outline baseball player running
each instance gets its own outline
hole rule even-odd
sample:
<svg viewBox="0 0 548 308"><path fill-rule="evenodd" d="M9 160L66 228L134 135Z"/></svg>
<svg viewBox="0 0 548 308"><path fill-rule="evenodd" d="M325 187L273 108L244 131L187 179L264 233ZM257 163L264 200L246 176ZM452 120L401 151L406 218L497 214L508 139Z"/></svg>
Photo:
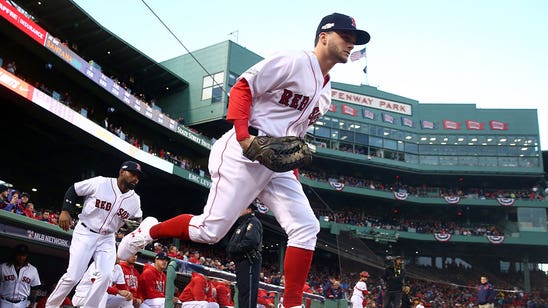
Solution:
<svg viewBox="0 0 548 308"><path fill-rule="evenodd" d="M261 61L242 74L231 90L227 118L235 126L223 135L213 146L209 158L209 168L212 184L203 214L195 216L184 214L160 223L153 217L146 218L137 230L125 237L120 243L118 255L122 260L129 257L156 238L175 237L202 243L214 243L219 241L229 230L243 210L257 197L268 206L288 236L288 245L285 256L284 269L286 279L284 307L300 306L302 302L302 292L313 257L319 225L295 172L275 172L256 161L252 161L244 155L256 136L282 137L287 136L304 137L309 126L328 111L331 100L331 88L329 72L337 63L346 63L354 46L365 44L371 39L367 32L357 29L353 18L339 13L334 13L323 18L317 28L314 51L282 52Z"/></svg>
<svg viewBox="0 0 548 308"><path fill-rule="evenodd" d="M352 307L355 308L360 308L365 307L366 301L366 295L369 293L367 289L366 283L369 276L368 272L363 270L360 274L360 279L356 284L354 287L353 292L351 297Z"/></svg>
<svg viewBox="0 0 548 308"><path fill-rule="evenodd" d="M79 220L74 229L70 249L69 265L66 272L60 279L56 287L47 300L46 307L58 307L73 288L82 278L92 257L95 262L98 274L84 302L83 307L99 307L99 303L107 290L110 274L113 269L116 259L115 238L114 234L124 223L125 219L135 218L140 219L142 215L140 204L140 198L134 190L142 175L142 168L137 162L127 161L122 164L117 178L110 178L99 176L75 183L69 187L65 195L62 211L59 218L59 225L63 230L68 230L71 223L70 213L74 208L78 196L85 197L82 211L78 216Z"/></svg>
<svg viewBox="0 0 548 308"><path fill-rule="evenodd" d="M8 262L0 264L0 307L5 308L20 308L33 307L36 294L34 288L41 284L38 272L36 268L28 262L28 247L23 244L18 244L13 251L12 259Z"/></svg>
<svg viewBox="0 0 548 308"><path fill-rule="evenodd" d="M132 294L125 283L123 271L119 264L116 264L113 269L109 277L109 286L106 293L103 296L98 307L110 307L117 308L124 307L129 308L133 307L133 298ZM95 262L92 262L85 273L83 277L75 288L75 292L72 301L73 306L80 307L84 305L88 294L99 273L97 268Z"/></svg>

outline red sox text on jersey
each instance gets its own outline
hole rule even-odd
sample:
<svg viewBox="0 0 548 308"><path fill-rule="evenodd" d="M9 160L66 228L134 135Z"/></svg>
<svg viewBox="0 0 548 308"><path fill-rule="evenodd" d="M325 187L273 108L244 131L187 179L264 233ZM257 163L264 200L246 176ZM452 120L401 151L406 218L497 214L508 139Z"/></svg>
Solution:
<svg viewBox="0 0 548 308"><path fill-rule="evenodd" d="M106 211L110 211L112 208L112 203L107 201L103 201L98 199L96 199L95 203L95 207ZM128 219L130 214L124 209L120 207L116 214L118 217L119 215L121 219Z"/></svg>

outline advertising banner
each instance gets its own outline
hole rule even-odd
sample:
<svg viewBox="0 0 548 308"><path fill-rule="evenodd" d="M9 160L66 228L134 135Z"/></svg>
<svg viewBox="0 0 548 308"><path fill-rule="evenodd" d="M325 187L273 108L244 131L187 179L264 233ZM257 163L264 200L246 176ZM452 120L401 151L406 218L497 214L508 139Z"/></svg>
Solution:
<svg viewBox="0 0 548 308"><path fill-rule="evenodd" d="M39 26L31 20L25 16L14 7L5 0L0 0L0 16L7 20L11 23L43 46L45 42L46 38L46 31Z"/></svg>

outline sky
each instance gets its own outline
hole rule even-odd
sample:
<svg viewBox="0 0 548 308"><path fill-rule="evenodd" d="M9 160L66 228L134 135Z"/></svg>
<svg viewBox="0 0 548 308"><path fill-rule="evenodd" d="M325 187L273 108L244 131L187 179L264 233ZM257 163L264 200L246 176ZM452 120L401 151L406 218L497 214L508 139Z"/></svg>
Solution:
<svg viewBox="0 0 548 308"><path fill-rule="evenodd" d="M312 50L316 27L323 16L336 12L352 16L356 21L357 27L370 32L371 40L367 45L366 59L336 65L331 74L333 81L351 84L368 84L384 91L417 100L421 103L457 103L474 104L481 109L538 109L542 150L548 150L548 24L548 0L391 0L375 1L371 0L317 1L303 0L251 1L247 0L227 1L216 0L202 1L160 0L73 0L106 28L153 59L159 62L230 39L263 57L280 50ZM153 14L147 4L169 28L177 38L172 35ZM367 64L367 77L362 71ZM357 51L364 46L356 46Z"/></svg>

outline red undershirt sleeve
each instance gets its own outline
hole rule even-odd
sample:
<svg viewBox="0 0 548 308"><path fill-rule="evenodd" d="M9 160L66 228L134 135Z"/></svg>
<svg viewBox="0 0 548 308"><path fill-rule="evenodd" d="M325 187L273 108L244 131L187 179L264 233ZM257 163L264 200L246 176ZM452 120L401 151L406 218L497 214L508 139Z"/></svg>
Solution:
<svg viewBox="0 0 548 308"><path fill-rule="evenodd" d="M107 288L107 293L113 295L117 295L119 290L118 290L116 286L111 286Z"/></svg>
<svg viewBox="0 0 548 308"><path fill-rule="evenodd" d="M227 120L234 123L236 133L236 137L238 141L244 140L250 136L248 129L250 110L252 102L252 97L250 88L248 82L242 78L233 86L230 92L229 103L227 113Z"/></svg>

